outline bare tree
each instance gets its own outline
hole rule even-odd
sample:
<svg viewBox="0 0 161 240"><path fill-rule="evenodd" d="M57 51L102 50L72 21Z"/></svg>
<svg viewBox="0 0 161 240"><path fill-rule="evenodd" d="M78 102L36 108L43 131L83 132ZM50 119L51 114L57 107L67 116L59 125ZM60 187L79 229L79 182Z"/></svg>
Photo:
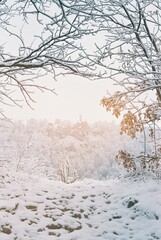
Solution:
<svg viewBox="0 0 161 240"><path fill-rule="evenodd" d="M89 69L94 69L94 68L88 59L84 60L84 53L87 47L80 40L87 36L94 34L98 31L99 25L95 21L92 13L97 12L95 9L96 5L95 1L62 0L19 0L21 1L15 0L12 1L4 0L0 2L0 31L1 35L0 52L0 76L1 80L0 87L0 100L3 110L3 104L14 105L21 105L20 99L17 99L17 92L20 92L27 104L30 105L34 101L31 94L34 90L36 88L42 91L47 90L55 92L55 90L49 88L47 84L39 84L37 78L50 73L54 79L60 74L68 73L77 74L84 76L88 76L86 69L87 64Z"/></svg>

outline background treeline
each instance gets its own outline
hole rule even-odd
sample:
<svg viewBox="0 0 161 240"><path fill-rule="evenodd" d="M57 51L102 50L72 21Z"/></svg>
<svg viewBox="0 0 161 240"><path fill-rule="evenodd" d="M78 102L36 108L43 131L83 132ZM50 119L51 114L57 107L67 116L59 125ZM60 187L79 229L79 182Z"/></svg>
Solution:
<svg viewBox="0 0 161 240"><path fill-rule="evenodd" d="M137 159L139 154L143 153L144 145L144 138L142 134L138 135L138 139L132 139L126 135L120 135L119 130L119 126L113 122L109 123L105 122L98 122L91 124L81 120L75 123L68 121L57 120L51 124L45 120L39 121L32 119L24 123L20 121L13 123L3 120L0 124L0 160L1 172L5 168L16 171L23 171L32 174L41 174L55 179L59 179L65 182L71 182L77 179L90 178L102 180L119 175L126 171L136 171L136 168L140 169L139 159ZM153 148L153 144L150 140L146 147L148 154L151 154ZM135 158L135 169L133 164Z"/></svg>

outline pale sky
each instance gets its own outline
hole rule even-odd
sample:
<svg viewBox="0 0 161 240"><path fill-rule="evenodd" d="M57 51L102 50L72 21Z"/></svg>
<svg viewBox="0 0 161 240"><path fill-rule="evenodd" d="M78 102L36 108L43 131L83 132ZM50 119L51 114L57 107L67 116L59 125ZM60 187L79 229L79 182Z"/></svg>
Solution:
<svg viewBox="0 0 161 240"><path fill-rule="evenodd" d="M112 113L107 113L105 109L100 104L101 99L106 95L106 90L113 91L113 87L110 79L92 81L75 76L69 76L61 77L59 81L53 81L52 87L55 88L57 95L52 94L49 92L42 93L38 92L34 93L33 97L36 102L31 105L35 110L31 110L28 106L24 104L23 108L13 107L3 107L5 115L12 120L21 120L26 121L31 118L42 119L46 119L51 122L57 119L65 120L69 120L73 122L79 121L81 115L83 120L90 122L101 121L111 121L116 119L110 114ZM40 34L41 30L35 21L32 22L32 17L31 19L32 25L25 26L25 30L23 33L25 42L30 45L33 40L33 36ZM104 45L105 41L104 37L102 37L102 34L98 34L98 36L91 39L86 38L82 39L83 43L87 46L90 51L95 47L95 40L99 41L100 44ZM5 35L3 35L3 39L8 49L17 52L19 46L19 42L13 37L13 39L9 38ZM15 17L15 26L14 31L18 31L22 24L19 20L19 17ZM43 82L47 82L44 85L48 86L48 81L50 87L51 76L47 76L43 78ZM15 98L19 99L18 94Z"/></svg>
<svg viewBox="0 0 161 240"><path fill-rule="evenodd" d="M63 78L62 78L57 82L53 80L53 87L55 88L57 95L52 94L49 92L44 93L36 92L33 96L37 103L31 105L35 110L31 110L28 106L24 105L22 109L17 107L9 108L8 106L5 111L8 117L14 120L21 120L25 121L32 118L41 119L46 119L51 122L57 119L65 120L69 120L73 122L78 121L81 115L83 120L90 122L101 121L108 121L110 122L116 119L111 114L106 112L105 108L100 105L100 101L106 94L107 89L112 91L113 87L110 79L104 80L99 80L91 81L87 79L81 78L77 76L68 76ZM51 78L50 80L46 78L44 81L51 83Z"/></svg>

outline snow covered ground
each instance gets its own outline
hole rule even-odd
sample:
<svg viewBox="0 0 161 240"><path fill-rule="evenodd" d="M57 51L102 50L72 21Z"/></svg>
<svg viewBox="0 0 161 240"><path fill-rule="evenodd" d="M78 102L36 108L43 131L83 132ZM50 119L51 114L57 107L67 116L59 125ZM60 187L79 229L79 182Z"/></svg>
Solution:
<svg viewBox="0 0 161 240"><path fill-rule="evenodd" d="M18 174L14 176L4 175L1 180L0 193L0 240L52 240L56 239L65 240L127 240L131 239L136 240L150 240L161 239L161 181L152 179L146 180L127 179L121 180L96 181L92 180L86 180L67 185L61 182L57 182L49 179Z"/></svg>

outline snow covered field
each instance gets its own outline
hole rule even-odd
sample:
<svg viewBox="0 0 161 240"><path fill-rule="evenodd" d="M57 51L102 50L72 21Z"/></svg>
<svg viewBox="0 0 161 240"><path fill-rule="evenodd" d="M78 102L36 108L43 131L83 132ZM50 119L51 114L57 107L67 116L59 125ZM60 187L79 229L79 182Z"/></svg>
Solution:
<svg viewBox="0 0 161 240"><path fill-rule="evenodd" d="M161 181L152 179L146 180L127 179L121 180L96 181L92 180L86 180L67 185L61 182L57 182L46 178L35 177L26 175L19 174L15 176L4 175L1 180L0 193L0 240L47 240L51 239L70 240L127 240L131 239L136 240L150 240L161 239Z"/></svg>

